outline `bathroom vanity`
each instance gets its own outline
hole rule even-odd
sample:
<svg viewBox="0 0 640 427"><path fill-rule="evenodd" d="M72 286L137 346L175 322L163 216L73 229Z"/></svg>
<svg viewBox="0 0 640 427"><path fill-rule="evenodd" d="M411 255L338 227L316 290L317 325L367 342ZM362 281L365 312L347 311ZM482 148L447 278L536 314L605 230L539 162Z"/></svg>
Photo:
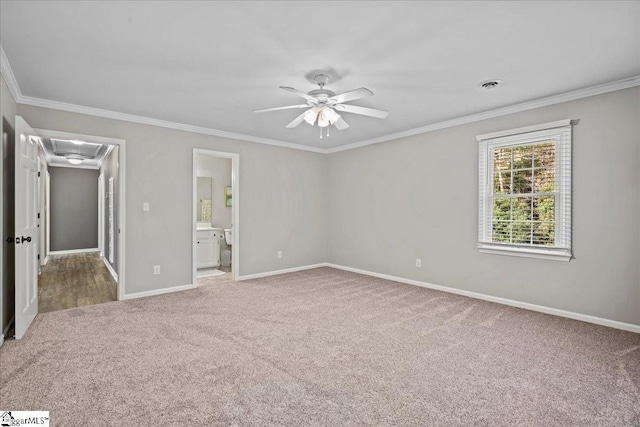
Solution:
<svg viewBox="0 0 640 427"><path fill-rule="evenodd" d="M210 227L198 227L196 231L197 245L197 269L203 268L218 267L220 264L220 239L224 237L222 229Z"/></svg>

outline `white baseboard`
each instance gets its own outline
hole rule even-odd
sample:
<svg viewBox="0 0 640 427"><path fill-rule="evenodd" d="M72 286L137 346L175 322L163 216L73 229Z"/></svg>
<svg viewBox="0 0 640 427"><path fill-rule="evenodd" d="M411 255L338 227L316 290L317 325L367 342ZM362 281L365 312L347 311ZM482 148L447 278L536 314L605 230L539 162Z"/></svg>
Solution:
<svg viewBox="0 0 640 427"><path fill-rule="evenodd" d="M324 263L319 263L317 264L309 265L285 269L266 272L240 276L235 279L236 281L240 281L253 279L271 276L283 274L311 269L328 266L330 264Z"/></svg>
<svg viewBox="0 0 640 427"><path fill-rule="evenodd" d="M497 303L558 316L586 322L628 331L638 333L640 333L640 325L636 325L593 316L562 310L498 297L429 283L425 282L388 275L330 263L324 264L329 267L375 277L432 289L465 296L473 298Z"/></svg>
<svg viewBox="0 0 640 427"><path fill-rule="evenodd" d="M65 250L59 251L51 251L50 250L49 255L61 255L74 254L85 253L89 253L100 252L99 248L86 248L84 249Z"/></svg>
<svg viewBox="0 0 640 427"><path fill-rule="evenodd" d="M117 274L111 265L106 258L102 257L102 259L105 265L116 282L118 282L118 276Z"/></svg>
<svg viewBox="0 0 640 427"><path fill-rule="evenodd" d="M46 265L49 261L50 259L48 254L44 259L44 261L42 265Z"/></svg>
<svg viewBox="0 0 640 427"><path fill-rule="evenodd" d="M184 285L147 291L139 292L131 294L124 294L120 300L126 300L138 298L158 295L175 292L187 290L196 288L193 284L187 284L189 285Z"/></svg>

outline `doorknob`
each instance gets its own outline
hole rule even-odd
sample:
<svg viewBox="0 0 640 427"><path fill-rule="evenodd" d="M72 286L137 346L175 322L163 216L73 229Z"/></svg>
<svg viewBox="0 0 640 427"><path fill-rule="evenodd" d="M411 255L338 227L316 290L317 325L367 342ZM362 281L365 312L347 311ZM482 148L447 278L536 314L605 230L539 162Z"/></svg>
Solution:
<svg viewBox="0 0 640 427"><path fill-rule="evenodd" d="M13 237L8 237L6 240L6 242L10 244L13 243Z"/></svg>
<svg viewBox="0 0 640 427"><path fill-rule="evenodd" d="M31 242L31 237L29 236L25 238L23 235L21 238L22 243L23 242ZM18 243L18 239L16 239L16 243Z"/></svg>

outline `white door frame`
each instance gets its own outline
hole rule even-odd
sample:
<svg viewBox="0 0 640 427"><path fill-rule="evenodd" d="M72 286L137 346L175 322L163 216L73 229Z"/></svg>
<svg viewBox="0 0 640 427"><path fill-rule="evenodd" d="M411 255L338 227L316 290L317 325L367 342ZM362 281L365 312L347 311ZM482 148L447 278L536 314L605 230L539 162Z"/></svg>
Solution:
<svg viewBox="0 0 640 427"><path fill-rule="evenodd" d="M100 256L104 258L104 198L105 200L104 191L104 174L100 172L98 179L98 245Z"/></svg>
<svg viewBox="0 0 640 427"><path fill-rule="evenodd" d="M197 225L197 213L194 201L197 199L197 159L198 155L205 156L232 159L232 176L231 183L233 191L232 202L232 227L233 231L232 254L232 280L237 281L239 277L240 255L239 245L240 227L239 211L240 191L239 168L240 157L238 153L232 153L193 148L193 157L192 198L192 279L193 287L197 287L197 247L196 249L197 235L196 231Z"/></svg>
<svg viewBox="0 0 640 427"><path fill-rule="evenodd" d="M39 214L39 252L40 256L39 267L45 264L47 260L46 235L47 210L46 203L46 180L47 178L45 173L46 171L45 167L46 163L45 159L39 157L38 170L38 200L39 206L38 210Z"/></svg>
<svg viewBox="0 0 640 427"><path fill-rule="evenodd" d="M46 225L45 244L45 251L46 255L45 260L45 264L48 262L50 250L50 174L48 170L46 170L45 179L45 221Z"/></svg>
<svg viewBox="0 0 640 427"><path fill-rule="evenodd" d="M75 139L99 144L114 145L118 146L118 213L119 219L117 257L118 276L117 299L120 300L124 299L126 286L125 275L125 257L126 222L126 141L121 139L82 134L60 131L45 129L35 129L42 138Z"/></svg>

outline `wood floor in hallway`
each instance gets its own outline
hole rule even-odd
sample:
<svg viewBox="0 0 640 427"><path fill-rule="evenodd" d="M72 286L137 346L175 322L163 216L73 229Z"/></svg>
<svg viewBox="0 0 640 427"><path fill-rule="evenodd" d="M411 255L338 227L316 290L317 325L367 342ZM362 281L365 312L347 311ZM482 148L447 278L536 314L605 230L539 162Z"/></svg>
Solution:
<svg viewBox="0 0 640 427"><path fill-rule="evenodd" d="M98 253L88 253L84 254L60 255L51 256L46 265L42 266L42 272L39 276L38 284L39 292L39 313L49 312L83 306L98 304L117 300L117 285Z"/></svg>

